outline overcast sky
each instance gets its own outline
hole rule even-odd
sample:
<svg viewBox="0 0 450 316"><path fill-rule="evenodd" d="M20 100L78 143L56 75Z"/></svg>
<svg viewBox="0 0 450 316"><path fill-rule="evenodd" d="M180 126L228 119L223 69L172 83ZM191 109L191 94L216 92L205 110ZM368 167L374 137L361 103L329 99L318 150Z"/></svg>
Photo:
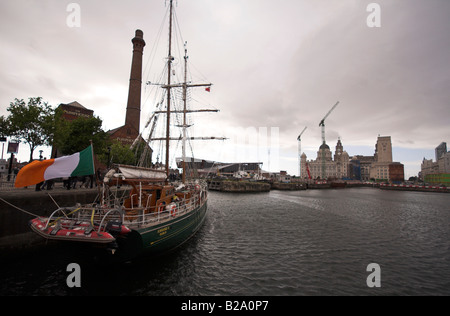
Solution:
<svg viewBox="0 0 450 316"><path fill-rule="evenodd" d="M195 145L200 158L225 161L236 159L264 161L264 169L282 169L298 175L297 135L308 125L302 137L302 149L310 159L315 159L321 140L319 122L338 100L339 105L325 122L327 142L333 151L339 136L349 156L359 154L372 155L378 135L392 137L394 160L404 163L406 176L416 175L423 157L434 159L434 148L442 142L450 142L450 0L338 0L178 0L176 8L177 19L184 40L188 41L190 60L202 77L214 84L205 102L221 110L218 114L208 114L193 131L230 137L229 141ZM109 130L124 124L132 49L131 40L136 29L142 29L147 45L144 50L144 80L153 80L149 65L164 64L164 55L149 60L167 8L164 0L93 0L76 2L81 9L79 27L69 27L67 7L72 1L52 0L1 0L0 5L0 102L0 115L7 115L6 107L15 99L41 96L53 106L76 101L90 109L104 121L104 129ZM268 143L276 137L277 128L279 149L268 154L267 146L260 146L256 153L236 154L240 146L233 137L235 131L266 133ZM369 3L380 4L381 27L368 27ZM143 117L151 112L153 103L147 103L144 88L143 101ZM161 37L166 38L168 29L162 29ZM246 140L248 147L252 149L252 140Z"/></svg>

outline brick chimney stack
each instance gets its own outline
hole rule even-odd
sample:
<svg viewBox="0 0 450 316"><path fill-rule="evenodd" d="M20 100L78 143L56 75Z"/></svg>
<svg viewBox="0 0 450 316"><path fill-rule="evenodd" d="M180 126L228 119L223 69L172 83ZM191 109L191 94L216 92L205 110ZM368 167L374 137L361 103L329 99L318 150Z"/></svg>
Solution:
<svg viewBox="0 0 450 316"><path fill-rule="evenodd" d="M128 100L127 105L125 125L130 127L134 127L139 134L140 131L140 123L141 101L142 72L142 63L143 49L146 44L143 38L143 32L140 30L136 30L135 36L132 40L133 46L133 52L131 69Z"/></svg>

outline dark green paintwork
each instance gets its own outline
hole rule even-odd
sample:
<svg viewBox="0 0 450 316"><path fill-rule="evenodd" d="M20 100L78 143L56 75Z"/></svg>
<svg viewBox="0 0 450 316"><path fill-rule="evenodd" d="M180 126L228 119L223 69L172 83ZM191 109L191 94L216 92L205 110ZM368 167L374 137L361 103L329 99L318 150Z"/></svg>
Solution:
<svg viewBox="0 0 450 316"><path fill-rule="evenodd" d="M203 205L186 214L180 215L169 221L157 225L135 230L128 234L126 238L118 239L119 248L117 252L118 256L129 258L144 254L160 254L171 250L179 246L185 242L197 232L202 225L206 216L207 210L207 201Z"/></svg>

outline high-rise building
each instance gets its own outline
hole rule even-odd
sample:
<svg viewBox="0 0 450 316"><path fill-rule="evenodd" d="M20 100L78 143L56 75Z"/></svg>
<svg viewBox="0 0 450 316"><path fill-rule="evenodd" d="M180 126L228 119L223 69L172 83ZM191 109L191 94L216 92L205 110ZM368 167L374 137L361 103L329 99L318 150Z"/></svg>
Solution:
<svg viewBox="0 0 450 316"><path fill-rule="evenodd" d="M401 182L404 181L404 165L398 162L393 162L392 151L392 144L390 136L378 136L377 142L375 148L374 161L370 167L370 178L376 181Z"/></svg>
<svg viewBox="0 0 450 316"><path fill-rule="evenodd" d="M378 136L377 142L375 148L375 161L378 162L391 162L393 161L392 154L392 148L391 137L389 136Z"/></svg>
<svg viewBox="0 0 450 316"><path fill-rule="evenodd" d="M445 153L447 153L447 146L446 142L442 142L440 145L435 148L435 157L436 161L440 161L439 160Z"/></svg>

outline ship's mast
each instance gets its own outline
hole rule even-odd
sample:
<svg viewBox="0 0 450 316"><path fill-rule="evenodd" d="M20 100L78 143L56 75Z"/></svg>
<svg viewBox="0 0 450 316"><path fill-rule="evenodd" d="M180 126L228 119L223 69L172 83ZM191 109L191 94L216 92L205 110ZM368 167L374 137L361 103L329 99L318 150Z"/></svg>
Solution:
<svg viewBox="0 0 450 316"><path fill-rule="evenodd" d="M165 161L166 173L168 179L170 175L169 158L169 149L171 140L179 140L179 138L170 138L170 114L183 113L183 126L182 124L183 132L182 138L183 174L183 184L185 181L186 175L185 171L186 167L186 147L187 135L186 131L189 126L187 123L187 113L204 112L218 112L218 110L211 109L187 110L187 89L195 87L211 87L212 84L188 84L187 79L187 64L188 58L187 53L187 49L185 49L185 65L184 82L181 84L171 84L172 63L174 59L172 55L172 39L173 17L173 0L170 0L169 34L169 46L167 66L168 71L167 84L161 87L167 89L167 107L166 111L155 111L153 114L166 113L167 117L166 134L164 138L149 138L149 140L165 140L166 144L166 157ZM183 98L184 106L183 111L171 110L171 88L183 88ZM189 140L207 140L209 139L224 140L227 138L217 137L190 137Z"/></svg>
<svg viewBox="0 0 450 316"><path fill-rule="evenodd" d="M182 151L182 170L183 168L182 177L182 183L185 183L186 177L186 161L185 163L186 157L186 135L187 123L186 119L187 115L187 62L188 58L187 53L186 42L185 44L185 57L184 55L185 63L184 81L183 88L183 105L184 103L183 112L183 130Z"/></svg>
<svg viewBox="0 0 450 316"><path fill-rule="evenodd" d="M170 134L170 115L171 107L170 109L171 95L171 68L173 59L172 54L172 20L173 4L173 0L170 0L169 27L169 40L168 63L168 69L167 92L167 105L166 140L166 158L165 165L167 178L170 174L169 161L169 156Z"/></svg>

